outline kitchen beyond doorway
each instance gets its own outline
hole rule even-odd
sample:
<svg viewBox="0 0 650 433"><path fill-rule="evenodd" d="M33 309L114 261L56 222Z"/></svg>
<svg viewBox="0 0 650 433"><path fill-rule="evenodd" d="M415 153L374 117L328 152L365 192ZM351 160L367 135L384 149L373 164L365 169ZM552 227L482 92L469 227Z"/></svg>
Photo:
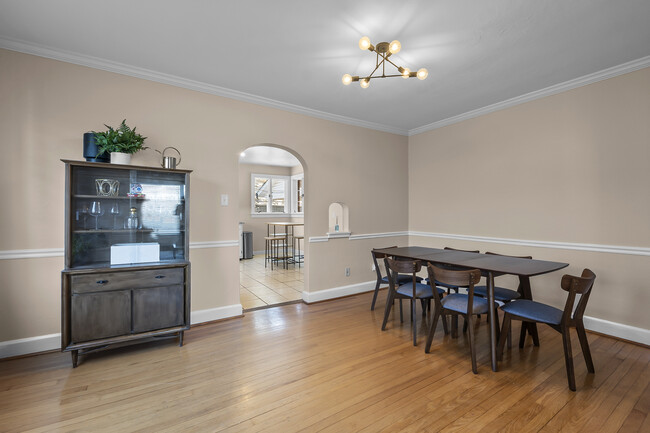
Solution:
<svg viewBox="0 0 650 433"><path fill-rule="evenodd" d="M244 311L280 304L302 300L302 292L304 288L304 267L289 265L288 270L278 266L273 270L268 266L264 267L264 255L255 255L252 260L240 260L240 299Z"/></svg>

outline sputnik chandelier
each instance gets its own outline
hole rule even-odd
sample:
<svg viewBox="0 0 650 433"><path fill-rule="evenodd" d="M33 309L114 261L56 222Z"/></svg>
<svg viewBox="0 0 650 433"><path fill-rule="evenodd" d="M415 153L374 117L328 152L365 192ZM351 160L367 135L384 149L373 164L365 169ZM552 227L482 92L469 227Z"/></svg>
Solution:
<svg viewBox="0 0 650 433"><path fill-rule="evenodd" d="M352 82L359 81L361 87L365 88L369 87L370 81L373 78L401 77L406 79L412 77L416 77L423 81L428 75L427 69L421 68L416 72L411 72L410 69L399 66L392 62L389 58L392 55L398 53L401 49L401 43L396 40L389 42L379 42L376 47L372 45L368 37L364 36L359 41L359 49L376 52L376 67L367 77L352 76L346 73L342 78L342 83L347 86ZM386 61L399 70L399 74L386 75L385 71ZM376 73L381 66L381 75L372 76Z"/></svg>

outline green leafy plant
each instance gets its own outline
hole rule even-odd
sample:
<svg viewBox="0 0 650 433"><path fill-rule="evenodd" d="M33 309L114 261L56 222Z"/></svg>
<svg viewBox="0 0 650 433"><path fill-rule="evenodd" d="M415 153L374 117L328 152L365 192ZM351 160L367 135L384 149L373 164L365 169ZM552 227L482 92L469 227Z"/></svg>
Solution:
<svg viewBox="0 0 650 433"><path fill-rule="evenodd" d="M143 147L144 140L147 138L136 132L136 128L131 129L126 123L125 118L117 129L107 125L108 130L104 132L93 132L95 136L95 141L99 150L98 156L105 153L118 152L133 154L141 150L147 149L147 147Z"/></svg>

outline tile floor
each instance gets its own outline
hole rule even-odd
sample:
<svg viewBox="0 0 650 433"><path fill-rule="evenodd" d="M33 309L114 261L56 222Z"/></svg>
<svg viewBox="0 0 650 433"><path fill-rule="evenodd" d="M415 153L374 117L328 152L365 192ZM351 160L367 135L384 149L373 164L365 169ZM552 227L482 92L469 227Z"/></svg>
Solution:
<svg viewBox="0 0 650 433"><path fill-rule="evenodd" d="M299 267L290 263L287 270L279 266L271 270L270 264L265 269L263 253L246 260L240 260L240 299L244 310L293 301L301 300L304 286L304 264Z"/></svg>

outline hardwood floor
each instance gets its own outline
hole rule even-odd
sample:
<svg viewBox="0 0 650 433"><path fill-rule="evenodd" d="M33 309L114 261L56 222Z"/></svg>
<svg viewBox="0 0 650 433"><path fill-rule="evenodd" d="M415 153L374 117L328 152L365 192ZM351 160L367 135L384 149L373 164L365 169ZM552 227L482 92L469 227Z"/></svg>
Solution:
<svg viewBox="0 0 650 433"><path fill-rule="evenodd" d="M431 354L424 354L425 329L420 330L417 348L412 346L407 307L403 325L393 314L385 332L380 330L385 294L382 290L378 309L370 312L370 293L312 305L297 304L249 312L245 317L193 328L185 334L185 347L177 347L173 341L157 341L84 356L78 368L72 370L69 354L54 353L0 362L0 432L101 431L190 432L217 431L240 432L318 432L526 431L617 432L650 431L650 349L593 334L588 334L597 374L588 376L577 338L572 339L578 392L568 390L560 335L548 328L540 327L541 348L534 348L529 340L524 348L507 351L497 373L490 371L486 324L483 319L477 327L478 376L471 372L468 342L463 334L456 341L443 334L441 325L434 339Z"/></svg>

